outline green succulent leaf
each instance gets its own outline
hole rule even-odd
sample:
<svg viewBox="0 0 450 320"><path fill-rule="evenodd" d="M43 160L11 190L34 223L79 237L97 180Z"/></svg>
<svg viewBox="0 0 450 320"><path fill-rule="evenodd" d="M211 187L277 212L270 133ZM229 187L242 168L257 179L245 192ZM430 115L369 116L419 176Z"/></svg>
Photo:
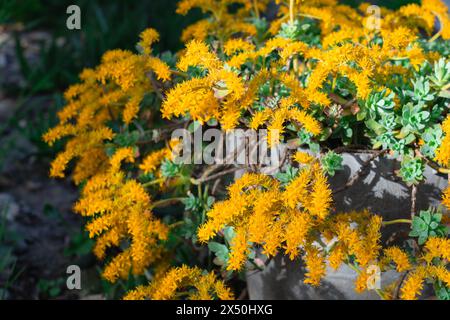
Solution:
<svg viewBox="0 0 450 320"><path fill-rule="evenodd" d="M331 151L322 156L321 160L322 169L331 176L334 176L336 171L338 170L342 170L343 166L342 165L343 160L342 156L332 151Z"/></svg>
<svg viewBox="0 0 450 320"><path fill-rule="evenodd" d="M424 244L428 238L433 237L446 237L448 232L446 226L440 223L443 214L434 211L430 209L429 210L421 210L419 216L415 216L412 221L412 229L408 236L414 237L418 237L418 241L419 245Z"/></svg>
<svg viewBox="0 0 450 320"><path fill-rule="evenodd" d="M217 264L223 266L228 262L229 256L229 250L227 246L223 244L216 242L212 241L208 243L208 247L210 251L214 253L216 257L215 262Z"/></svg>
<svg viewBox="0 0 450 320"><path fill-rule="evenodd" d="M169 160L166 159L162 162L161 167L161 173L163 177L168 178L172 178L178 175L181 171L181 165L179 164L177 164Z"/></svg>
<svg viewBox="0 0 450 320"><path fill-rule="evenodd" d="M424 164L420 158L412 158L408 156L405 156L401 164L400 175L404 182L409 185L416 184L423 180Z"/></svg>
<svg viewBox="0 0 450 320"><path fill-rule="evenodd" d="M299 169L294 167L290 165L288 165L285 172L280 172L275 174L275 178L279 180L282 184L287 184L293 180L297 174L299 170Z"/></svg>

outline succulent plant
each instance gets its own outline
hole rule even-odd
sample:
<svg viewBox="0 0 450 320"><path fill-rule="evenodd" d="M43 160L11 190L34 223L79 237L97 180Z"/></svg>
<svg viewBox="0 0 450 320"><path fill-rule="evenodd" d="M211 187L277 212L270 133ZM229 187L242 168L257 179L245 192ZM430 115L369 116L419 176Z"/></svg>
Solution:
<svg viewBox="0 0 450 320"><path fill-rule="evenodd" d="M424 110L425 104L421 103L414 105L413 103L409 103L403 106L402 113L402 117L399 118L399 122L403 125L403 130L406 131L406 130L411 131L418 132L423 129L424 129L430 117L430 112Z"/></svg>
<svg viewBox="0 0 450 320"><path fill-rule="evenodd" d="M331 152L326 153L321 159L321 164L324 171L331 176L334 176L336 171L338 170L342 170L342 163L343 159L342 156L331 151Z"/></svg>
<svg viewBox="0 0 450 320"><path fill-rule="evenodd" d="M429 237L445 237L448 232L447 228L441 223L442 215L441 213L435 213L430 209L425 211L420 211L420 215L413 218L412 223L412 230L409 234L409 236L414 237L418 237L418 241L419 245L424 244Z"/></svg>
<svg viewBox="0 0 450 320"><path fill-rule="evenodd" d="M436 157L435 156L435 152L436 150L441 144L443 133L440 125L434 125L434 126L426 129L422 136L423 144L420 149L421 153L426 156L432 158Z"/></svg>
<svg viewBox="0 0 450 320"><path fill-rule="evenodd" d="M405 156L404 159L401 164L400 175L405 182L410 185L419 183L423 179L423 175L424 167L422 160L419 158L412 158L408 156Z"/></svg>

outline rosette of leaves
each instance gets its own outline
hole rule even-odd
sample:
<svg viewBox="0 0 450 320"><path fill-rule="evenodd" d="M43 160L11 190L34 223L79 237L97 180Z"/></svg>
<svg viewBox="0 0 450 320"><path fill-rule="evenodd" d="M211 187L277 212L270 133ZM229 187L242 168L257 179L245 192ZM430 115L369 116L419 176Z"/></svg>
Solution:
<svg viewBox="0 0 450 320"><path fill-rule="evenodd" d="M313 139L313 138L312 134L303 129L302 129L296 133L299 138L299 141L300 145L306 145L308 146L310 151L314 153L316 153L320 152L320 145L316 142Z"/></svg>
<svg viewBox="0 0 450 320"><path fill-rule="evenodd" d="M331 176L334 176L336 171L338 170L342 170L343 166L342 165L343 160L342 156L332 151L331 151L322 156L320 161L323 169L325 172Z"/></svg>
<svg viewBox="0 0 450 320"><path fill-rule="evenodd" d="M435 157L435 153L436 149L440 146L443 136L443 134L442 129L440 125L434 125L433 127L427 128L423 134L422 135L422 139L423 143L420 149L421 153L426 156L432 159Z"/></svg>
<svg viewBox="0 0 450 320"><path fill-rule="evenodd" d="M397 126L396 118L394 114L392 113L384 113L383 115L382 113L381 119L379 122L383 128L387 130L388 131L393 131Z"/></svg>
<svg viewBox="0 0 450 320"><path fill-rule="evenodd" d="M415 105L413 103L409 103L403 106L402 112L402 116L397 119L403 127L401 131L401 136L407 137L411 132L418 133L426 127L430 118L430 112L423 109L427 106L420 102Z"/></svg>
<svg viewBox="0 0 450 320"><path fill-rule="evenodd" d="M439 61L435 62L434 67L433 74L429 77L431 82L436 86L436 87L441 88L449 84L450 80L450 61L446 61L443 57Z"/></svg>
<svg viewBox="0 0 450 320"><path fill-rule="evenodd" d="M414 101L419 102L423 101L427 102L435 100L433 99L435 98L430 86L430 82L423 77L425 76L421 76L412 81L413 85L413 91L407 91L407 95L409 95Z"/></svg>
<svg viewBox="0 0 450 320"><path fill-rule="evenodd" d="M290 165L287 165L286 170L283 172L279 172L275 174L275 178L281 182L283 184L281 185L286 185L290 183L296 176L299 170L299 169L294 167Z"/></svg>
<svg viewBox="0 0 450 320"><path fill-rule="evenodd" d="M399 174L403 181L409 185L414 185L418 183L423 180L424 164L420 158L413 158L409 156L405 156L401 164L401 168Z"/></svg>
<svg viewBox="0 0 450 320"><path fill-rule="evenodd" d="M182 170L182 166L169 160L166 159L162 162L161 167L161 173L163 177L167 178L171 178L175 177L179 174L180 174Z"/></svg>
<svg viewBox="0 0 450 320"><path fill-rule="evenodd" d="M435 213L430 209L426 211L422 210L419 216L415 216L412 221L412 229L408 236L414 237L418 237L418 241L419 245L424 244L429 237L446 237L448 233L447 227L441 224L442 214L437 212Z"/></svg>
<svg viewBox="0 0 450 320"><path fill-rule="evenodd" d="M406 153L406 143L405 139L397 139L393 131L389 131L375 136L374 140L374 144L373 146L375 150L381 146L381 147L386 150L392 150L394 153L394 155L402 155Z"/></svg>
<svg viewBox="0 0 450 320"><path fill-rule="evenodd" d="M302 20L295 20L294 23L283 23L278 34L279 37L295 40L300 40L310 45L316 45L320 44L320 30L317 26L315 21L311 19L304 19Z"/></svg>
<svg viewBox="0 0 450 320"><path fill-rule="evenodd" d="M378 92L374 92L370 94L365 103L359 104L363 106L362 110L357 115L358 120L362 120L367 118L372 120L376 119L378 115L382 115L386 113L392 112L395 106L394 97L395 99L395 92L390 92L388 93L386 89L381 90L383 91Z"/></svg>

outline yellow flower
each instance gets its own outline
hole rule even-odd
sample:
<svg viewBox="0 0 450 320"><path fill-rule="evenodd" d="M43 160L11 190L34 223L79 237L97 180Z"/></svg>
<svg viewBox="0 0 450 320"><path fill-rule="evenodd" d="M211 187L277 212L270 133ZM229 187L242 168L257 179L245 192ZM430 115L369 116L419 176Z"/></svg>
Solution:
<svg viewBox="0 0 450 320"><path fill-rule="evenodd" d="M311 180L312 172L309 168L305 168L299 173L297 177L288 184L283 194L283 198L286 202L289 207L293 209L297 207L297 206L300 201L304 207L309 196L309 191L307 188Z"/></svg>
<svg viewBox="0 0 450 320"><path fill-rule="evenodd" d="M225 286L224 282L220 280L212 273L203 273L201 269L195 267L191 268L183 265L184 266L172 268L165 273L159 276L147 286L140 286L126 294L124 300L141 300L146 299L159 300L178 299L185 297L191 300L211 300L215 299L226 300L232 300L234 297L230 290ZM195 291L188 291L183 288L190 288L191 286Z"/></svg>
<svg viewBox="0 0 450 320"><path fill-rule="evenodd" d="M409 275L403 284L400 291L400 295L401 299L406 300L416 300L418 296L423 288L423 284L426 273L423 267L419 266L416 270L409 274Z"/></svg>
<svg viewBox="0 0 450 320"><path fill-rule="evenodd" d="M425 249L424 260L430 263L431 262L433 258L442 258L448 260L446 261L450 261L450 239L449 239L433 237L428 239L424 246Z"/></svg>
<svg viewBox="0 0 450 320"><path fill-rule="evenodd" d="M285 231L284 236L285 244L286 242L285 253L289 256L292 261L299 255L299 248L305 240L311 226L312 219L308 214L296 211L292 213L293 216L287 225Z"/></svg>
<svg viewBox="0 0 450 320"><path fill-rule="evenodd" d="M151 48L152 44L155 42L159 41L159 36L158 32L154 29L150 28L148 28L140 34L140 37L141 41L137 44L142 48L144 53L148 55L151 54L152 49Z"/></svg>
<svg viewBox="0 0 450 320"><path fill-rule="evenodd" d="M322 252L320 252L317 248L313 247L309 247L305 249L306 253L304 258L307 270L306 277L304 283L313 285L314 286L319 286L321 279L325 276L326 272L326 266L324 257Z"/></svg>
<svg viewBox="0 0 450 320"><path fill-rule="evenodd" d="M247 239L247 234L245 228L241 227L236 229L236 234L232 240L230 248L231 250L227 266L227 270L241 270L247 260L247 256L249 252L249 248L250 246Z"/></svg>
<svg viewBox="0 0 450 320"><path fill-rule="evenodd" d="M232 55L240 51L246 52L255 50L255 46L251 43L242 39L229 39L224 45L224 52L228 55Z"/></svg>
<svg viewBox="0 0 450 320"><path fill-rule="evenodd" d="M309 154L305 152L297 151L293 157L293 160L300 164L309 164L314 161L315 161L315 158Z"/></svg>
<svg viewBox="0 0 450 320"><path fill-rule="evenodd" d="M171 78L171 72L169 67L165 62L160 59L153 57L149 57L148 62L147 60L147 65L156 75L158 80L169 81Z"/></svg>
<svg viewBox="0 0 450 320"><path fill-rule="evenodd" d="M340 243L337 243L333 248L331 252L328 257L328 260L330 265L333 269L337 270L344 261L346 256L346 254L344 246Z"/></svg>
<svg viewBox="0 0 450 320"><path fill-rule="evenodd" d="M189 66L200 66L206 69L212 70L220 68L221 64L220 61L215 54L210 51L207 45L203 42L197 40L193 40L187 44L185 53L180 59L177 64L177 68L182 71L186 72Z"/></svg>
<svg viewBox="0 0 450 320"><path fill-rule="evenodd" d="M162 249L160 241L167 239L168 228L150 213L150 197L139 182L132 180L126 180L124 174L119 170L123 160L134 161L134 152L132 148L120 148L116 152L109 161L109 167L107 171L96 175L89 179L82 190L81 199L76 203L74 210L83 215L92 217L91 221L85 226L91 238L97 237L94 252L99 259L103 259L107 248L113 246L119 247L121 240L126 239L130 242L129 246L117 254L105 268L103 274L106 279L113 282L120 278L127 278L130 271L136 274L142 274L149 265L161 257Z"/></svg>
<svg viewBox="0 0 450 320"><path fill-rule="evenodd" d="M447 187L444 192L443 194L442 203L443 205L447 207L447 209L450 209L450 187Z"/></svg>
<svg viewBox="0 0 450 320"><path fill-rule="evenodd" d="M272 114L272 110L268 108L261 111L256 112L253 116L250 123L249 127L254 130L258 129L261 126L270 118Z"/></svg>
<svg viewBox="0 0 450 320"><path fill-rule="evenodd" d="M436 151L436 155L435 160L440 164L445 167L448 167L450 164L450 116L448 116L442 124L442 129L445 135L439 147Z"/></svg>
<svg viewBox="0 0 450 320"><path fill-rule="evenodd" d="M200 20L184 29L182 33L181 39L184 43L189 42L189 41L194 39L200 41L205 41L208 36L208 35L212 30L212 26L211 22L207 19L202 19L204 20Z"/></svg>
<svg viewBox="0 0 450 320"><path fill-rule="evenodd" d="M384 250L384 253L387 258L388 259L392 261L396 264L396 268L398 272L403 272L408 270L412 267L407 254L397 247L391 247Z"/></svg>
<svg viewBox="0 0 450 320"><path fill-rule="evenodd" d="M311 201L306 202L305 205L306 209L313 215L319 217L317 218L324 219L328 214L331 206L332 200L332 195L331 190L328 185L327 180L323 172L317 169L314 174L314 179L313 183L312 192L310 195Z"/></svg>
<svg viewBox="0 0 450 320"><path fill-rule="evenodd" d="M359 293L361 293L368 289L367 288L367 287L369 276L365 269L359 273L355 282L355 291Z"/></svg>
<svg viewBox="0 0 450 320"><path fill-rule="evenodd" d="M166 149L160 149L162 150L155 151L146 156L140 165L139 168L145 172L143 173L150 173L155 172L165 158L166 160L170 154L170 150Z"/></svg>

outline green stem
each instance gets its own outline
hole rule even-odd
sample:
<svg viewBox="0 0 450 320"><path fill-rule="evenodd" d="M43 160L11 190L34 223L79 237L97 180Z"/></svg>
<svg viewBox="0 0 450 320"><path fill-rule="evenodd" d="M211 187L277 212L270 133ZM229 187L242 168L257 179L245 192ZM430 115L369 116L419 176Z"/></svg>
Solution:
<svg viewBox="0 0 450 320"><path fill-rule="evenodd" d="M255 12L255 15L258 20L260 17L259 11L258 7L257 0L253 0L253 4Z"/></svg>
<svg viewBox="0 0 450 320"><path fill-rule="evenodd" d="M152 203L151 208L160 207L162 207L170 205L174 203L183 201L186 198L180 197L175 197L177 198L173 198L163 199L159 200Z"/></svg>
<svg viewBox="0 0 450 320"><path fill-rule="evenodd" d="M295 4L295 0L290 0L289 7L289 21L292 26L294 23L295 13L294 8Z"/></svg>
<svg viewBox="0 0 450 320"><path fill-rule="evenodd" d="M167 179L163 178L158 178L160 179L153 180L146 183L141 184L143 185L141 186L146 187L153 185L158 184L165 181Z"/></svg>
<svg viewBox="0 0 450 320"><path fill-rule="evenodd" d="M405 223L410 224L413 222L409 219L397 219L395 220L382 222L383 227L384 226L396 224L401 223Z"/></svg>
<svg viewBox="0 0 450 320"><path fill-rule="evenodd" d="M188 74L184 72L182 72L175 70L170 70L170 72L176 75L177 75L187 78L188 76Z"/></svg>
<svg viewBox="0 0 450 320"><path fill-rule="evenodd" d="M185 224L185 221L177 221L177 222L170 224L169 227L171 229L179 226Z"/></svg>
<svg viewBox="0 0 450 320"><path fill-rule="evenodd" d="M440 26L440 30L431 38L427 41L430 43L433 42L441 36L443 29L444 25L441 16L437 13L433 11L431 12L436 16L439 21Z"/></svg>

